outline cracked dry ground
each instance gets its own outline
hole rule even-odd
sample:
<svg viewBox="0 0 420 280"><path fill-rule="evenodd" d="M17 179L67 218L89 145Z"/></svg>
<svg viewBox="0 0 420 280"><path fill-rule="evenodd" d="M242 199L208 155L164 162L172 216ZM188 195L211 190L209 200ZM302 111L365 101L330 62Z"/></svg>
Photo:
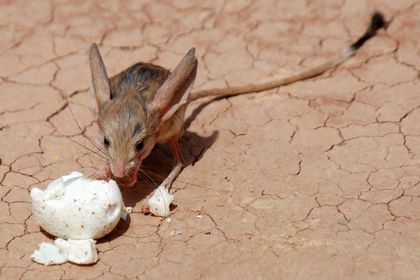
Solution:
<svg viewBox="0 0 420 280"><path fill-rule="evenodd" d="M419 73L420 67L420 1L401 1L286 1L187 1L50 1L2 1L0 12L0 183L0 279L163 279L168 276L174 279L420 279L420 107ZM68 102L81 128L94 138L97 130L87 91L89 80L86 50L91 42L98 42L111 75L137 61L150 61L172 69L189 47L196 46L199 60L199 73L195 88L235 85L263 79L271 75L287 75L317 64L332 56L363 32L374 8L381 9L391 22L388 28L366 44L355 57L336 69L317 78L262 93L225 99L201 106L202 102L195 102L187 112L191 124L182 140L182 147L188 164L173 187L177 205L169 222L139 213L141 199L153 189L153 183L145 181L124 192L126 203L135 207L130 222L121 223L113 233L98 243L100 261L92 266L65 265L45 267L32 262L29 257L40 242L51 240L40 229L32 216L28 190L35 186L45 187L49 181L73 170L81 170L91 175L99 164L94 155L72 141L92 147L82 135L69 110ZM157 182L169 171L171 160L168 148L159 147L146 165Z"/></svg>

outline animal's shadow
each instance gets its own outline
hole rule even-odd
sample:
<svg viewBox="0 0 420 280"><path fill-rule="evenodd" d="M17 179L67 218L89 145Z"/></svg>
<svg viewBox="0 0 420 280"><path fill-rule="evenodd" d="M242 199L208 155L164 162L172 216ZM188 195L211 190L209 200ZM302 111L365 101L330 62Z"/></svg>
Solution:
<svg viewBox="0 0 420 280"><path fill-rule="evenodd" d="M138 181L134 187L122 190L123 199L126 206L134 207L137 203L141 201L154 191L163 181L170 172L174 164L173 159L172 152L169 145L157 145L148 157L143 161L141 169L138 174ZM216 140L218 136L218 131L214 131L209 137L203 137L193 132L186 131L180 141L180 144L184 161L184 167L194 165L203 156L206 151Z"/></svg>
<svg viewBox="0 0 420 280"><path fill-rule="evenodd" d="M127 231L129 227L131 222L130 215L128 215L126 220L121 219L115 229L105 236L97 240L97 243L100 244L102 243L111 241L121 236ZM52 241L56 239L57 237L51 234L46 231L41 227L39 227L41 233ZM90 266L89 264L85 266Z"/></svg>

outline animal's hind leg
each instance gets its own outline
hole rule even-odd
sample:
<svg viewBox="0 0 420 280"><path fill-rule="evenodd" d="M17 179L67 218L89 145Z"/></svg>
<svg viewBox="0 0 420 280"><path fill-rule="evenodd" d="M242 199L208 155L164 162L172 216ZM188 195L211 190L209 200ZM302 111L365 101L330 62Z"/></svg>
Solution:
<svg viewBox="0 0 420 280"><path fill-rule="evenodd" d="M161 186L164 186L168 192L172 184L179 175L182 170L184 163L181 150L178 142L178 138L171 140L170 143L174 158L174 166L169 174L161 184ZM154 192L146 198L146 202L143 204L142 211L145 214L149 214L150 210L148 206L147 201L154 193Z"/></svg>
<svg viewBox="0 0 420 280"><path fill-rule="evenodd" d="M167 141L171 146L172 151L174 160L174 164L172 170L162 183L161 186L164 186L168 191L171 186L180 173L183 167L184 163L180 146L178 142L184 132L184 117L186 109L185 105L178 109L178 110L166 124L165 131L169 131L171 132L167 135L168 139Z"/></svg>
<svg viewBox="0 0 420 280"><path fill-rule="evenodd" d="M181 150L178 141L178 139L174 140L170 140L172 141L170 142L174 158L174 166L169 174L162 183L161 185L165 187L168 191L172 184L179 175L182 169L184 163Z"/></svg>

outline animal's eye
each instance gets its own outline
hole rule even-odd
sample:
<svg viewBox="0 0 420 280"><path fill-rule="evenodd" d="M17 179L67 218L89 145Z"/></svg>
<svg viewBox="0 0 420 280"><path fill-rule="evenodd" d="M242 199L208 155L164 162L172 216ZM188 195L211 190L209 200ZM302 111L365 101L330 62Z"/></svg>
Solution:
<svg viewBox="0 0 420 280"><path fill-rule="evenodd" d="M108 148L110 146L110 142L105 136L103 142L105 146L106 147Z"/></svg>
<svg viewBox="0 0 420 280"><path fill-rule="evenodd" d="M135 148L136 151L141 151L139 150L143 149L144 145L144 142L142 141L140 141L136 143Z"/></svg>

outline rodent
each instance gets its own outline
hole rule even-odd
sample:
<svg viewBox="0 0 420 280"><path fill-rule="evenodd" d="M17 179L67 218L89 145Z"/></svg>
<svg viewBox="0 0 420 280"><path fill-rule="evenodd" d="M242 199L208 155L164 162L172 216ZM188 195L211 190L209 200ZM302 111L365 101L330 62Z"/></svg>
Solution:
<svg viewBox="0 0 420 280"><path fill-rule="evenodd" d="M137 182L137 174L142 162L149 155L156 143L170 143L174 154L175 166L162 184L168 189L182 169L182 157L178 142L184 131L184 117L186 108L190 102L203 97L222 97L248 93L259 92L316 76L342 63L355 54L358 49L368 40L374 36L380 28L384 28L387 25L381 12L375 12L372 16L370 24L366 32L355 42L347 47L336 57L318 66L292 76L263 83L217 89L203 90L194 92L190 91L196 76L198 64L193 47L183 58L173 72L156 65L145 63L137 63L109 79L96 43L92 44L89 51L89 61L92 79L92 88L96 102L98 114L98 122L103 143L109 162L102 171L99 177L103 179L114 178L119 182L120 186L131 187Z"/></svg>

